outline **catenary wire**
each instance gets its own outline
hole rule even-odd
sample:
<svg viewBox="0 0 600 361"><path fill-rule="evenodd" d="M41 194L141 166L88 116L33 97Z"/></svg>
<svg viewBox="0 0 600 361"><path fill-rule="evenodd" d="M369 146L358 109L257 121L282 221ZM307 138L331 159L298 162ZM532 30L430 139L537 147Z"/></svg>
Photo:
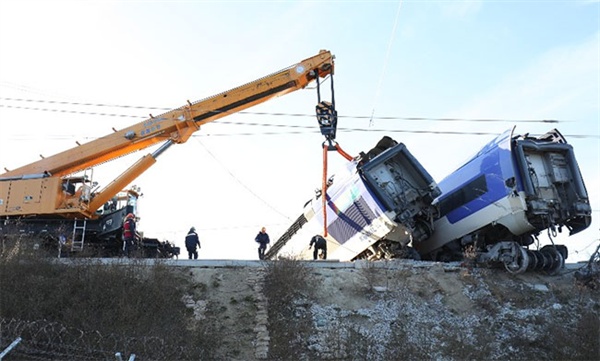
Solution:
<svg viewBox="0 0 600 361"><path fill-rule="evenodd" d="M413 117L377 117L373 119L417 121L453 121L476 122L502 122L523 123L527 122L540 123L561 123L566 121L552 120L527 120L505 119L478 119L456 118L435 118ZM355 128L347 128L339 127L337 131L348 132L353 131L407 133L424 134L465 135L497 135L497 133L491 132L438 131L424 130L373 129ZM15 106L0 104L0 108L6 108L53 112L74 114L117 117L147 119L147 117L143 116L109 113L92 112L58 109L26 107ZM314 132L312 126L301 126L261 123L219 121L219 124L227 124L265 126L291 128L301 128L310 129L309 133ZM237 112L237 114L250 114L257 115L299 117L314 117L314 115L294 113L241 112ZM234 134L229 133L225 134L212 134L212 136L268 135L295 134L302 134L307 132L299 132L242 133ZM600 135L586 134L565 134L565 136L572 138L593 138L600 139ZM369 116L338 116L338 118L369 119Z"/></svg>
<svg viewBox="0 0 600 361"><path fill-rule="evenodd" d="M383 82L389 61L392 46L396 32L398 21L400 15L400 11L402 6L402 0L399 0L394 22L391 33L386 52L382 69L376 90L374 98L373 103L371 114L369 121L369 126L372 126L375 112L376 105L380 95Z"/></svg>
<svg viewBox="0 0 600 361"><path fill-rule="evenodd" d="M364 115L338 115L338 118L355 119L397 120L420 121L431 121L454 122L460 121L465 122L506 122L529 123L564 123L569 121L565 120L543 119L513 119L491 118L470 118L448 117L439 118L431 117L382 116L375 117ZM84 103L34 99L14 98L0 97L0 100L31 103L43 103L61 105L66 105L100 107L149 110L164 111L169 111L176 108L155 107L132 105L124 105L97 103ZM146 119L146 116L110 113L80 111L65 109L56 109L0 104L0 107L28 110L69 113L88 115L93 115L137 118ZM297 113L267 112L261 112L242 111L234 113L239 114L274 116L299 117L308 117L313 118L315 114Z"/></svg>
<svg viewBox="0 0 600 361"><path fill-rule="evenodd" d="M257 194L244 183L237 177L231 171L197 138L197 142L202 146L209 156L211 156L230 176L234 180L238 183L251 194L257 199L267 206L267 207L271 209L291 222L292 219L280 211L270 204L264 199Z"/></svg>
<svg viewBox="0 0 600 361"><path fill-rule="evenodd" d="M389 120L458 122L502 122L523 123L527 122L542 123L562 123L567 121L562 120L542 119L528 119L520 120L514 119L470 118L434 118L418 117L380 116L372 119ZM240 136L263 135L300 134L316 132L312 126L304 126L262 123L238 122L224 121L220 120L218 124L227 124L257 126L289 128L297 128L310 130L307 132L301 132L297 131L287 132L235 133L210 134L210 136ZM380 132L426 134L453 135L497 135L497 133L491 132L438 131L426 130L371 129L357 128L347 128L339 127L337 131L346 132ZM5 108L64 113L74 114L117 117L146 119L146 116L110 113L91 112L63 109L55 109L32 107L17 106L0 104L0 108ZM153 110L165 110L169 108L150 107L126 105L114 105L98 103L82 103L47 100L0 97L0 100L47 103L55 104L125 108ZM309 117L314 117L314 115L298 113L282 113L252 112L242 111L235 114L246 114L268 116ZM593 138L600 139L600 135L586 134L564 134L570 138ZM338 118L359 119L370 119L370 116L338 116Z"/></svg>

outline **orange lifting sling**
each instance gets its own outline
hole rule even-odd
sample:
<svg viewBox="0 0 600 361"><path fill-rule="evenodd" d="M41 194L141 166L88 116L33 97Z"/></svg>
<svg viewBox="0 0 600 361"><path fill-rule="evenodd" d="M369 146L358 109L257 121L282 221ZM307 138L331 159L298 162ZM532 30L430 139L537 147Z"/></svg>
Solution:
<svg viewBox="0 0 600 361"><path fill-rule="evenodd" d="M329 149L330 151L333 146L337 152L350 162L353 158L341 148L337 142L335 145L331 146L325 142L323 144L323 166L322 189L321 195L322 199L323 217L323 224L324 228L323 232L323 236L327 237L328 233L327 224L327 189L328 185L327 170L327 156Z"/></svg>

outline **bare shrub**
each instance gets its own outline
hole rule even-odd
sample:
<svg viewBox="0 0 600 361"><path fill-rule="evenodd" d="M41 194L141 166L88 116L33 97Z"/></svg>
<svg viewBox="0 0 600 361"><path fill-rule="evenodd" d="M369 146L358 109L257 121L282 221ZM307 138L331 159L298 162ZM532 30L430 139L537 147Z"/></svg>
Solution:
<svg viewBox="0 0 600 361"><path fill-rule="evenodd" d="M469 360L482 359L487 360L493 357L493 345L496 335L489 332L489 324L485 322L474 327L471 332L467 332L459 326L449 322L442 322L442 328L446 331L439 336L439 343L444 346L439 350L443 355L454 360Z"/></svg>
<svg viewBox="0 0 600 361"><path fill-rule="evenodd" d="M298 313L296 309L301 300L306 300L315 284L309 269L300 261L286 258L265 263L265 273L263 290L268 302L268 311L270 339L269 352L269 360L288 360L291 355L298 355L299 350L303 349L304 340L308 337L312 325L309 317L305 314L301 318L297 317ZM306 314L307 309L303 309Z"/></svg>
<svg viewBox="0 0 600 361"><path fill-rule="evenodd" d="M432 356L437 349L433 344L429 334L430 330L421 325L405 319L399 315L398 319L391 324L391 334L386 346L385 353L385 360L396 360L419 361L423 360L434 359Z"/></svg>
<svg viewBox="0 0 600 361"><path fill-rule="evenodd" d="M586 265L575 272L574 276L575 278L576 284L579 288L583 290L587 289L591 290L596 291L600 290L600 243L596 250L592 255Z"/></svg>
<svg viewBox="0 0 600 361"><path fill-rule="evenodd" d="M547 333L544 338L544 342L543 347L548 350L549 359L562 360L600 360L600 318L597 312L590 310L583 313L580 318L573 327L569 327L561 323L551 322L547 328Z"/></svg>
<svg viewBox="0 0 600 361"><path fill-rule="evenodd" d="M474 268L476 265L477 252L474 244L471 244L464 247L463 252L463 260L461 264L462 266L467 268L470 269Z"/></svg>
<svg viewBox="0 0 600 361"><path fill-rule="evenodd" d="M290 306L295 299L306 296L314 286L314 280L311 274L311 270L305 266L302 262L297 260L284 258L276 261L267 262L265 267L266 271L264 279L265 281L263 289L265 294L268 298L270 307L281 307Z"/></svg>
<svg viewBox="0 0 600 361"><path fill-rule="evenodd" d="M358 269L362 280L364 280L364 284L361 288L365 291L369 293L374 293L374 287L379 285L378 281L380 277L381 270L377 267L375 262L364 261L360 261L361 263Z"/></svg>
<svg viewBox="0 0 600 361"><path fill-rule="evenodd" d="M81 260L68 265L55 263L47 258L20 258L0 259L0 276L2 291L0 295L0 318L5 324L19 325L23 327L3 327L1 343L4 347L15 338L21 336L24 340L12 353L23 359L45 353L51 356L47 359L102 359L113 358L116 350L126 354L134 353L145 360L186 359L211 358L219 344L220 336L209 323L194 329L188 328L190 312L181 301L188 283L180 274L163 265L143 266L139 263L106 265L101 265L95 262ZM42 332L34 332L40 325L44 325ZM31 329L30 333L22 332L25 326ZM25 354L15 354L22 349ZM64 358L65 351L70 358Z"/></svg>
<svg viewBox="0 0 600 361"><path fill-rule="evenodd" d="M374 350L375 346L381 341L375 339L371 336L367 334L363 334L354 328L348 327L347 331L348 335L346 355L348 360L375 359L374 357L368 357L375 352Z"/></svg>

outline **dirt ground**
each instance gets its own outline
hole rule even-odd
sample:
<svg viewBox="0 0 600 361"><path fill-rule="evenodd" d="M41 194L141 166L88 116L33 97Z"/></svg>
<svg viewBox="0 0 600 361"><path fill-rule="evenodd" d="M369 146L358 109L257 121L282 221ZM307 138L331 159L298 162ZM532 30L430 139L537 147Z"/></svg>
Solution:
<svg viewBox="0 0 600 361"><path fill-rule="evenodd" d="M460 359L476 355L486 359L533 357L554 358L543 341L558 323L567 335L569 329L580 327L581 319L591 313L595 318L590 327L600 329L597 317L600 307L600 293L577 284L573 274L578 266L572 266L553 276L540 273L513 275L500 269L466 268L459 265L405 261L370 263L357 262L341 269L335 262L317 264L305 261L312 288L297 301L290 325L307 321L310 326L302 331L304 338L292 359L353 359L368 354L370 359L390 360L389 349L398 348L398 342L415 354L426 355L432 359ZM190 267L185 269L197 287L183 300L194 312L197 322L216 322L227 336L222 347L222 357L231 360L271 359L274 345L273 334L286 331L274 328L267 298L262 291L268 266L246 267ZM599 340L592 341L593 352L597 352ZM530 348L539 343L545 345L539 351ZM483 341L488 342L485 350L478 346ZM445 351L431 345L447 345ZM460 344L461 351L457 351L453 343ZM577 344L565 347L578 348Z"/></svg>

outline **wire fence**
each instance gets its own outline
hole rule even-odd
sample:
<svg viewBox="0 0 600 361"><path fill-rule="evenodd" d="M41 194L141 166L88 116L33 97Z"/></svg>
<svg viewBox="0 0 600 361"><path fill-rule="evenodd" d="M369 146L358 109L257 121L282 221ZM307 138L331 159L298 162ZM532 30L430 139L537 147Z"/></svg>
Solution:
<svg viewBox="0 0 600 361"><path fill-rule="evenodd" d="M0 341L0 348L3 349L9 346L13 340L19 337L23 340L6 355L7 360L101 360L114 359L117 352L124 354L153 355L152 358L159 359L166 357L175 357L181 359L187 353L180 347L171 347L164 339L157 337L129 337L113 334L103 334L94 330L82 330L66 326L62 323L45 320L32 321L13 319L0 319L0 328L2 332L2 337Z"/></svg>

